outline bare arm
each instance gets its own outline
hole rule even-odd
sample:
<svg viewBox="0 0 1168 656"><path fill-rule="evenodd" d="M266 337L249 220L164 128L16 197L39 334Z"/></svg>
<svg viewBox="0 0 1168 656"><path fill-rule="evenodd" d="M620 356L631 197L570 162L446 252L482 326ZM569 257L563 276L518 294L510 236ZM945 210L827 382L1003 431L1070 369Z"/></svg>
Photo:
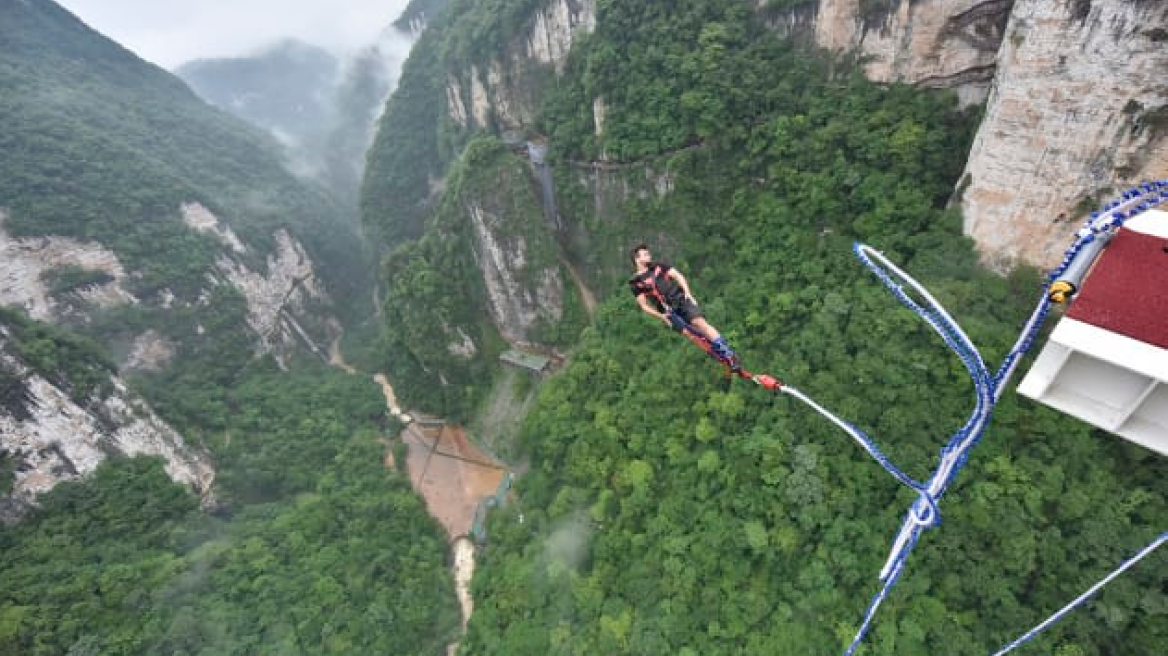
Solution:
<svg viewBox="0 0 1168 656"><path fill-rule="evenodd" d="M655 317L668 325L670 324L668 317L664 314L660 312L650 304L644 293L636 297L637 302L643 311L648 314Z"/></svg>

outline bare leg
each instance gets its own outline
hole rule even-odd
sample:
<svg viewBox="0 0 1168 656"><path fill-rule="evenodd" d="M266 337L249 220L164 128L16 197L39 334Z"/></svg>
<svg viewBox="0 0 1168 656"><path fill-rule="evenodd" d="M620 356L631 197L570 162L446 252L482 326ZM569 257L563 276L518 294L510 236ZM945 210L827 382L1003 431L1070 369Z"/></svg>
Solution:
<svg viewBox="0 0 1168 656"><path fill-rule="evenodd" d="M693 326L700 330L711 342L719 339L720 334L716 328L715 328L706 321L704 317L700 317L695 319L691 322Z"/></svg>

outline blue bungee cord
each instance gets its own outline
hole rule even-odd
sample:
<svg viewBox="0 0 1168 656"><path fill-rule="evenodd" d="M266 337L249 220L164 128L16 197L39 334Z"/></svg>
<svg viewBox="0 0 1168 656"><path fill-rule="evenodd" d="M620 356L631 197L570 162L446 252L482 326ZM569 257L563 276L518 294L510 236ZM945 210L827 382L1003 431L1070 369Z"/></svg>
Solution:
<svg viewBox="0 0 1168 656"><path fill-rule="evenodd" d="M859 628L844 656L851 656L865 637L881 603L899 579L909 555L925 530L940 523L938 501L967 460L969 452L987 428L995 406L1022 357L1032 346L1050 309L1049 286L1061 275L1085 246L1114 232L1128 219L1168 199L1168 180L1147 183L1133 188L1092 216L1050 276L1042 297L998 371L991 377L978 350L961 328L925 288L877 251L863 244L855 244L856 255L904 305L926 321L957 355L970 373L974 385L975 407L965 424L953 434L941 452L938 466L925 486L907 477L879 452L872 440L852 425L838 419L792 388L782 389L806 403L852 434L883 467L919 494L907 513L880 576L882 586L872 599ZM1001 654L1028 640L1084 601L1101 587L1163 543L1168 537L1166 533L1086 593L1042 624L1007 647ZM922 306L906 292L900 282L906 283L926 303Z"/></svg>
<svg viewBox="0 0 1168 656"><path fill-rule="evenodd" d="M1148 545L1074 600L1052 615L1035 627L998 651L992 656L1002 656L1017 647L1029 641L1094 595L1097 591L1137 563L1168 540L1168 532L1165 532Z"/></svg>

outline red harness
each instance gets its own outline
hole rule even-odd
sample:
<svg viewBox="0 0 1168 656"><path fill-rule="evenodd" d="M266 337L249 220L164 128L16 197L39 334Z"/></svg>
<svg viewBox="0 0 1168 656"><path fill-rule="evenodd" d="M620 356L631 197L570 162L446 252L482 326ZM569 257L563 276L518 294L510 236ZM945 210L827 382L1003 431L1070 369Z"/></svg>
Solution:
<svg viewBox="0 0 1168 656"><path fill-rule="evenodd" d="M649 275L643 280L644 284L641 288L647 293L651 294L665 310L669 314L674 314L674 310L667 301L656 283L657 277L662 275L662 265L656 264ZM691 327L688 323L682 319L682 323L685 327L681 332L686 338L727 367L727 375L730 376L730 368L715 352L709 340ZM745 369L739 369L736 373L740 377L751 381L770 391L780 391L783 383L777 378L767 374L755 374Z"/></svg>
<svg viewBox="0 0 1168 656"><path fill-rule="evenodd" d="M658 277L663 275L661 264L656 264L652 270L649 276L644 279L645 286L647 290L658 302L667 311L672 312L672 307L666 300L663 294L660 290L656 282Z"/></svg>

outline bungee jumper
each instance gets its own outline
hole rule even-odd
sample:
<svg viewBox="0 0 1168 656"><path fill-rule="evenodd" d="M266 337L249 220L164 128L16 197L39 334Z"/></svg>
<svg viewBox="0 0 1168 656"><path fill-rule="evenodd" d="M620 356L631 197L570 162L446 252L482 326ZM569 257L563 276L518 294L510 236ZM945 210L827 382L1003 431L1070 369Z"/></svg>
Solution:
<svg viewBox="0 0 1168 656"><path fill-rule="evenodd" d="M639 243L630 250L630 257L636 273L628 282L631 291L643 311L664 323L688 339L725 367L729 375L735 375L753 382L769 390L776 391L781 387L781 382L775 377L765 374L755 374L743 368L739 357L719 331L707 321L690 288L687 279L680 271L663 261L654 261L648 244Z"/></svg>
<svg viewBox="0 0 1168 656"><path fill-rule="evenodd" d="M878 251L858 242L853 248L857 257L903 305L925 321L966 367L974 387L974 407L965 423L951 435L942 449L936 469L923 482L912 478L882 453L875 441L857 426L840 418L797 389L765 374L752 374L742 368L740 360L723 337L703 317L683 275L665 263L653 261L647 244L638 244L630 253L637 274L628 282L642 310L681 333L734 373L774 392L794 397L849 435L896 480L918 494L902 521L901 526L879 576L880 583L844 656L853 656L870 630L878 610L905 570L908 557L925 531L940 524L939 501L986 430L996 407L1020 361L1037 340L1052 303L1064 303L1075 295L1102 250L1127 220L1168 201L1168 180L1141 183L1096 213L1079 232L1060 265L1052 272L1038 304L996 372L991 371L971 339L927 289ZM1168 541L1168 530L1050 617L995 653L1001 656L1027 642L1091 598L1100 589ZM1050 372L1040 372L1043 386L1050 386ZM1149 385L1137 400L1141 403L1151 396ZM1055 353L1060 368L1067 356ZM1168 251L1168 246L1159 245L1158 250ZM1153 230L1149 234L1164 236Z"/></svg>

